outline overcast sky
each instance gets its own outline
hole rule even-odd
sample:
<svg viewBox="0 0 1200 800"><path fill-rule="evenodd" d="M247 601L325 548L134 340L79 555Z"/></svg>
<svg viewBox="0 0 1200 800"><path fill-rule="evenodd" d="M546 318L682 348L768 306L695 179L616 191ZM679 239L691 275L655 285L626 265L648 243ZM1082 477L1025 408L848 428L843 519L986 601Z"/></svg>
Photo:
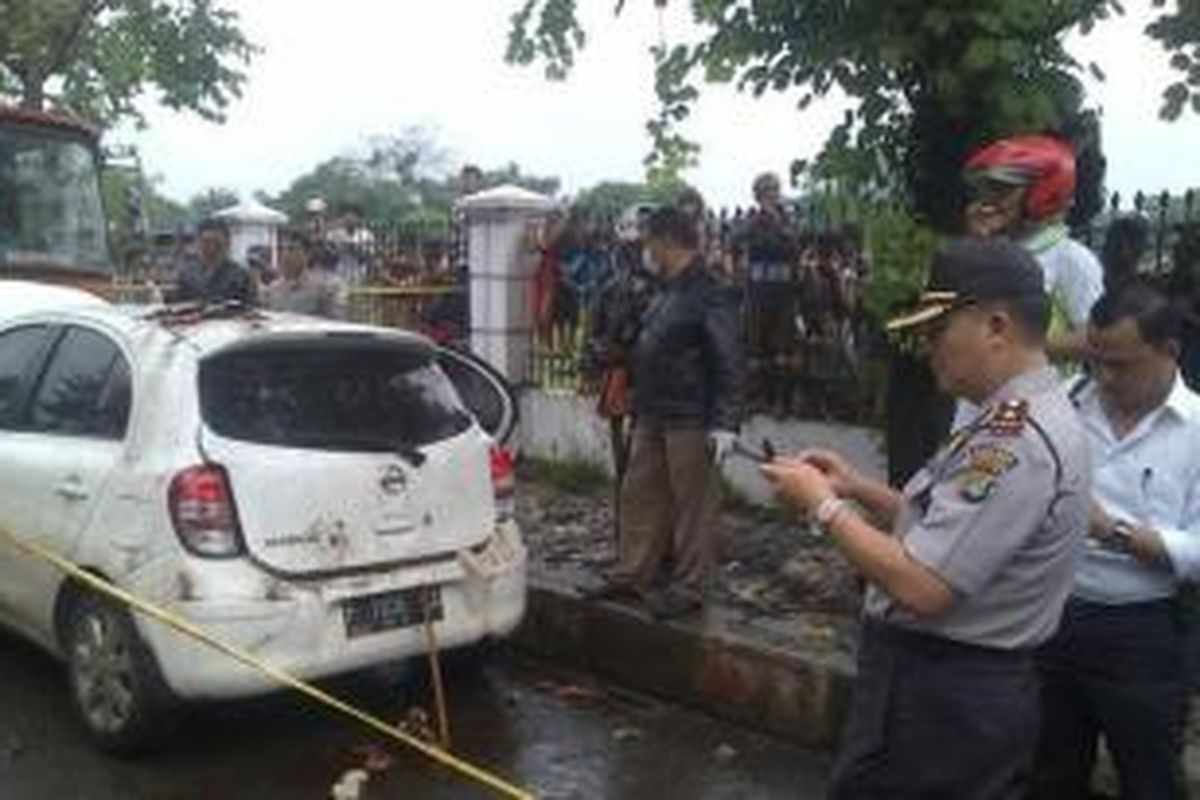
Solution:
<svg viewBox="0 0 1200 800"><path fill-rule="evenodd" d="M387 0L340 0L336 3L289 0L221 0L241 13L246 33L265 50L251 65L244 97L231 108L225 125L210 124L194 116L150 110L148 130L117 133L117 139L139 144L147 170L162 175L164 192L182 200L209 186L229 186L245 195L259 189L275 193L323 159L361 147L368 137L422 126L449 154L451 167L470 161L490 168L514 161L531 173L560 176L569 192L606 179L639 180L648 143L643 124L654 111L650 48L659 38L660 22L650 3L634 0L620 19L612 18L613 0L582 0L589 42L568 82L546 82L539 68L512 68L503 62L509 16L521 0L444 0L400 3ZM1140 33L1149 15L1150 0L1129 3L1131 14L1070 43L1081 60L1094 60L1109 76L1105 83L1089 82L1090 97L1103 108L1110 189L1178 190L1200 183L1200 115L1192 114L1171 125L1157 120L1160 92L1171 74L1160 51ZM766 168L785 173L793 158L813 156L842 112L837 101L823 102L799 114L794 97L777 95L754 99L723 86L708 89L686 131L703 146L700 166L687 176L715 205L745 202L752 175ZM660 25L669 40L691 33L678 2Z"/></svg>

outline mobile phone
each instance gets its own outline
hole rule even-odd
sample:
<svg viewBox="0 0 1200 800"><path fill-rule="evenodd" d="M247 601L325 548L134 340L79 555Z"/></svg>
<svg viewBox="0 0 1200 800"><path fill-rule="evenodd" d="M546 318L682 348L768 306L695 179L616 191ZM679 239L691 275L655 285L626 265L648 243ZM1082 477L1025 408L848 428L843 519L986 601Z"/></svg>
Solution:
<svg viewBox="0 0 1200 800"><path fill-rule="evenodd" d="M762 439L762 450L757 450L740 439L735 439L733 447L732 454L752 461L756 463L767 463L773 461L776 456L776 452L775 448L768 438Z"/></svg>

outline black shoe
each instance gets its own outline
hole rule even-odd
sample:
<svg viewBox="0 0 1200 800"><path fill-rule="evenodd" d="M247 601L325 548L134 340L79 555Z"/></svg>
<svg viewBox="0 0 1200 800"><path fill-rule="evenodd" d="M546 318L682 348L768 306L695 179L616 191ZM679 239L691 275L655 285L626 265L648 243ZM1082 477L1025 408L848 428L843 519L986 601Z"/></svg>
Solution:
<svg viewBox="0 0 1200 800"><path fill-rule="evenodd" d="M599 584L593 584L586 587L579 587L579 593L581 598L588 601L622 600L640 599L641 594L631 585L606 579Z"/></svg>
<svg viewBox="0 0 1200 800"><path fill-rule="evenodd" d="M652 618L658 621L667 621L681 619L700 613L703 609L703 601L697 596L669 589L653 595L648 602L648 607Z"/></svg>

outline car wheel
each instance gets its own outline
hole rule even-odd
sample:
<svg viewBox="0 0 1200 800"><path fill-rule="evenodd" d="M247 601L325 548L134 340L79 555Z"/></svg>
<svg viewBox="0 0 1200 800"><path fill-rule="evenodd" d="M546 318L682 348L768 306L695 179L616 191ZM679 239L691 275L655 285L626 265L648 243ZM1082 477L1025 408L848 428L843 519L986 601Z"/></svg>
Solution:
<svg viewBox="0 0 1200 800"><path fill-rule="evenodd" d="M174 717L174 702L152 656L138 634L132 619L126 611L93 595L83 595L73 604L66 622L64 638L73 707L93 740L101 749L120 754L133 754L163 744Z"/></svg>

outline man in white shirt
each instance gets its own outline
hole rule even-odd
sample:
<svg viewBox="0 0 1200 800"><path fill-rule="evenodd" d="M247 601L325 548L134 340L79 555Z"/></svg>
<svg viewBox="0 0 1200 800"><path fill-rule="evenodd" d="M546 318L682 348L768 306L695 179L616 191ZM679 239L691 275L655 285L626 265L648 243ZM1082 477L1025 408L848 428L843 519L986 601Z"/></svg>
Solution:
<svg viewBox="0 0 1200 800"><path fill-rule="evenodd" d="M1117 767L1121 798L1164 800L1185 797L1179 757L1186 714L1188 690L1184 637L1176 595L1180 584L1200 574L1200 398L1186 387L1177 369L1179 318L1167 299L1148 286L1132 284L1102 298L1093 308L1088 335L1093 377L1078 379L1072 394L1092 448L1094 501L1088 541L1058 633L1038 654L1042 685L1042 731L1032 799L1085 797L1100 735Z"/></svg>

